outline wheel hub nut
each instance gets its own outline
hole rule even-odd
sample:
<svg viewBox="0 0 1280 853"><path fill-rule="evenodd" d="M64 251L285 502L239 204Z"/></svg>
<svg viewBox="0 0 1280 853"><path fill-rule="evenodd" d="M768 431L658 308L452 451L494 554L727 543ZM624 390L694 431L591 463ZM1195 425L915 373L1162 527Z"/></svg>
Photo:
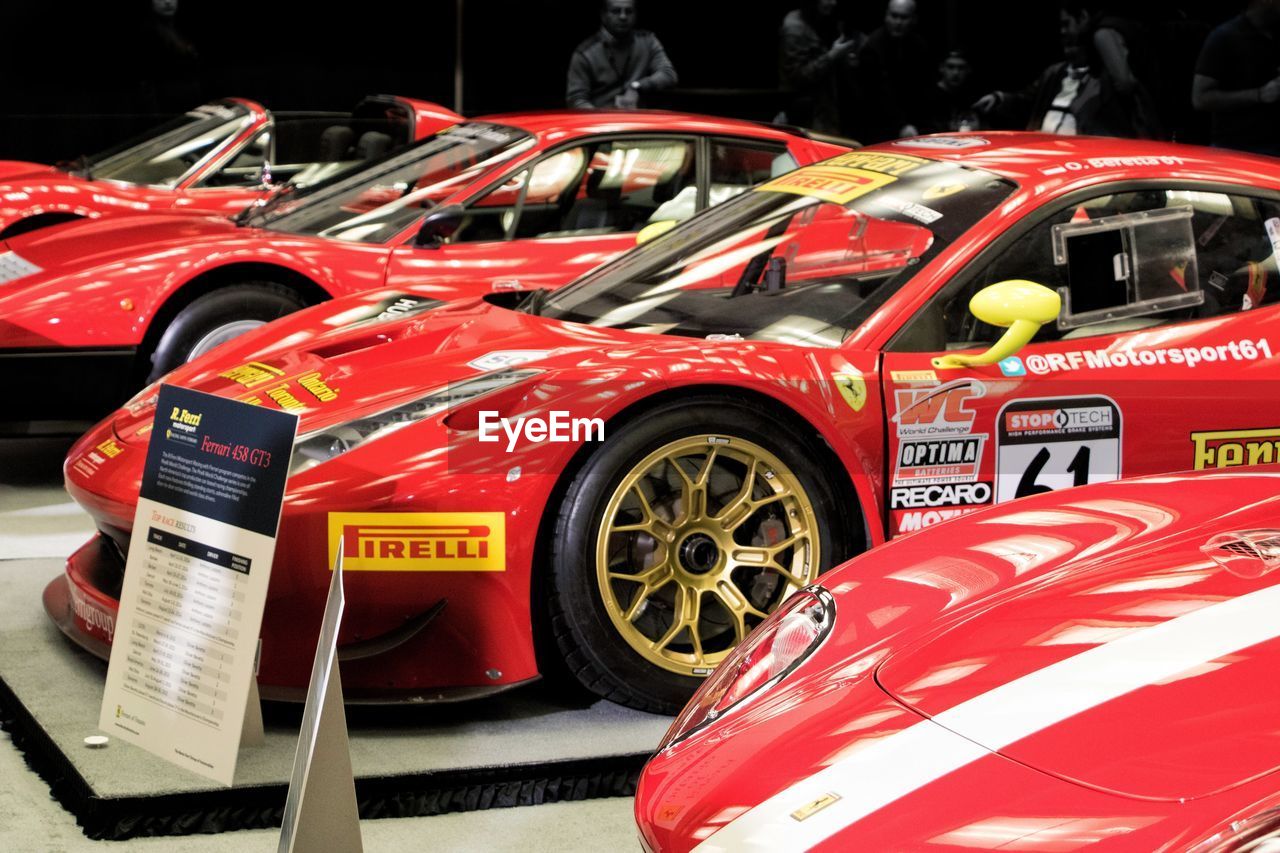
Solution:
<svg viewBox="0 0 1280 853"><path fill-rule="evenodd" d="M714 539L703 533L694 533L684 540L679 549L679 557L681 565L688 572L700 575L710 572L719 562L720 550Z"/></svg>

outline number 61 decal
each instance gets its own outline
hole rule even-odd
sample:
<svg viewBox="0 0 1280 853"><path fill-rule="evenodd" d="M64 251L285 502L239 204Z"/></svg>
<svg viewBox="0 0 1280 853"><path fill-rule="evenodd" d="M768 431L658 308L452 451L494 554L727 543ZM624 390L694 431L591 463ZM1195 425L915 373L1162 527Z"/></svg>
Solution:
<svg viewBox="0 0 1280 853"><path fill-rule="evenodd" d="M995 503L1053 490L1117 479L1121 476L1121 411L1113 400L1102 395L1064 398L1015 400L1005 405L997 415L996 484Z"/></svg>

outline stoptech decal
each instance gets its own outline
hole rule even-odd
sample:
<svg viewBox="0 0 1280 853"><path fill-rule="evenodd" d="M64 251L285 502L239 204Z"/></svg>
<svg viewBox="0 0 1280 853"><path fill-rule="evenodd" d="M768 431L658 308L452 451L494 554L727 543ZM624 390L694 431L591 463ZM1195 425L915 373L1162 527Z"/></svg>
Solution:
<svg viewBox="0 0 1280 853"><path fill-rule="evenodd" d="M1274 463L1280 458L1280 428L1194 432L1190 434L1194 449L1194 469L1199 470Z"/></svg>
<svg viewBox="0 0 1280 853"><path fill-rule="evenodd" d="M907 486L917 483L971 483L977 480L983 456L984 435L967 435L947 438L903 440L899 447L893 482L894 486Z"/></svg>
<svg viewBox="0 0 1280 853"><path fill-rule="evenodd" d="M910 487L895 487L891 489L890 497L891 509L912 509L959 506L980 506L990 503L992 496L991 483L979 482L973 483L926 485Z"/></svg>
<svg viewBox="0 0 1280 853"><path fill-rule="evenodd" d="M505 514L501 512L473 512L469 513L330 513L328 517L329 564L336 559L336 543L341 540L344 552L343 566L345 571L488 572L505 571Z"/></svg>
<svg viewBox="0 0 1280 853"><path fill-rule="evenodd" d="M1121 467L1121 412L1115 401L1101 396L1016 400L1004 405L997 417L996 486L995 499L998 503L1033 494L1120 478Z"/></svg>
<svg viewBox="0 0 1280 853"><path fill-rule="evenodd" d="M1042 375L1071 371L1131 367L1149 367L1169 365L1194 368L1202 363L1229 362L1246 362L1273 358L1272 349L1267 338L1238 340L1218 345L1153 348L1144 347L1122 350L1092 349L1029 355L1024 360L1026 370L1033 374Z"/></svg>
<svg viewBox="0 0 1280 853"><path fill-rule="evenodd" d="M962 379L933 388L921 389L895 389L897 412L892 419L899 437L925 437L949 435L965 435L970 434L976 413L965 405L970 400L985 396L986 388L981 382L971 379Z"/></svg>

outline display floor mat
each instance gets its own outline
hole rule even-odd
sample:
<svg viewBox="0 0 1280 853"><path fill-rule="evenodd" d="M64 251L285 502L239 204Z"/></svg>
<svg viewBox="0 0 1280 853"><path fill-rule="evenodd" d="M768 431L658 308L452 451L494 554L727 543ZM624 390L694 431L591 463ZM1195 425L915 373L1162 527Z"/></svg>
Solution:
<svg viewBox="0 0 1280 853"><path fill-rule="evenodd" d="M267 705L266 745L240 751L234 788L225 788L114 738L105 749L89 749L82 740L96 731L106 665L74 646L48 621L39 602L42 587L62 570L60 560L4 560L0 568L0 723L62 804L74 814L89 837L102 840L279 826L297 740L301 706ZM631 795L639 771L669 723L669 718L629 710L603 701L574 703L538 685L464 704L347 708L352 760L361 818L425 816L450 812Z"/></svg>

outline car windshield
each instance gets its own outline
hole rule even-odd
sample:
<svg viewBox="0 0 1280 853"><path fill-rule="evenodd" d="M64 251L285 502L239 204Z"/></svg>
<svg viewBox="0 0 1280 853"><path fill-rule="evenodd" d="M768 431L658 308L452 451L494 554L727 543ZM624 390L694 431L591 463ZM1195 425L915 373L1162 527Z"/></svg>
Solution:
<svg viewBox="0 0 1280 853"><path fill-rule="evenodd" d="M458 191L495 164L531 147L535 141L529 133L514 127L478 122L466 122L446 129L405 150L335 180L323 182L255 213L248 224L275 230L355 242L380 243L390 239L449 196Z"/></svg>
<svg viewBox="0 0 1280 853"><path fill-rule="evenodd" d="M658 334L779 342L821 347L835 347L935 255L990 212L1016 188L1011 182L986 171L918 157L862 150L793 171L705 213L591 273L543 300L538 313L559 320Z"/></svg>
<svg viewBox="0 0 1280 853"><path fill-rule="evenodd" d="M115 180L145 185L174 187L217 149L252 125L254 119L249 109L234 102L217 102L200 106L130 142L88 158L85 171L93 178Z"/></svg>

